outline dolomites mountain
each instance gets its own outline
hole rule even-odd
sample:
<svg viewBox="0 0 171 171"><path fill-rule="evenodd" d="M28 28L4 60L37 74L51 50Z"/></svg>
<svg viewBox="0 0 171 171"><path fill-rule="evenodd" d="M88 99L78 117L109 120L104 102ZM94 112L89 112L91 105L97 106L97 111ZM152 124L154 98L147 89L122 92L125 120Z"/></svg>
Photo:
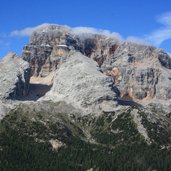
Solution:
<svg viewBox="0 0 171 171"><path fill-rule="evenodd" d="M92 58L97 61L100 66L106 58L114 52L117 47L116 41L117 43L118 41L116 38L108 36L91 33L78 33L67 27L61 26L48 26L34 32L30 38L30 44L25 46L23 49L22 58L30 63L32 68L32 75L39 76L46 76L52 71L56 69L61 58L62 57L66 57L70 50L75 50L80 52L86 56Z"/></svg>
<svg viewBox="0 0 171 171"><path fill-rule="evenodd" d="M97 170L101 171L106 170L139 170L143 171L152 170L161 171L159 170L167 171L171 170L170 156L171 150L171 58L164 50L156 48L152 46L144 45L131 42L124 42L109 34L102 34L91 32L82 32L65 26L49 25L37 30L32 33L29 44L23 47L22 56L20 57L13 53L9 53L0 63L0 170L60 170L64 171Z"/></svg>
<svg viewBox="0 0 171 171"><path fill-rule="evenodd" d="M30 38L30 43L23 48L22 59L17 57L14 53L10 53L1 61L1 84L0 91L1 99L38 100L51 100L55 102L64 101L71 104L80 111L85 114L94 113L98 114L107 111L114 111L121 105L142 106L154 103L158 105L167 106L168 110L171 103L171 59L169 55L161 49L146 45L138 44L131 42L122 42L112 35L109 35L90 32L80 32L75 29L70 28L66 26L49 25L37 30L33 32Z"/></svg>
<svg viewBox="0 0 171 171"><path fill-rule="evenodd" d="M167 100L168 104L171 97L171 58L167 53L160 49L150 46L137 44L130 42L121 42L114 37L107 35L101 35L94 33L83 33L75 32L74 29L62 26L48 26L34 32L31 36L30 40L30 44L23 48L22 58L30 63L32 70L32 75L38 77L46 77L53 71L59 68L60 64L66 61L68 57L73 50L78 51L89 58L93 59L98 63L99 69L103 74L108 76L113 79L113 83L118 90L118 99L134 101L138 103L146 103L158 100ZM73 79L72 78L62 78L65 79Z"/></svg>

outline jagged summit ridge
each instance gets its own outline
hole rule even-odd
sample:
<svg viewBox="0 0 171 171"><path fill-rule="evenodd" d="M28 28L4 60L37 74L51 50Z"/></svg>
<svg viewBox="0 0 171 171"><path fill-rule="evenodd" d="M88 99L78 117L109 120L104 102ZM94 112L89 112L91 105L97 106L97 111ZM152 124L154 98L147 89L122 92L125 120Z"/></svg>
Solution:
<svg viewBox="0 0 171 171"><path fill-rule="evenodd" d="M24 47L22 56L24 60L28 61L31 66L33 76L45 77L60 67L61 61L65 61L70 54L74 50L96 61L104 74L112 78L113 82L120 92L119 99L134 101L140 103L149 103L158 99L167 100L168 105L171 97L171 84L170 73L171 59L169 55L165 52L152 46L138 44L131 42L122 42L112 36L102 35L94 33L87 33L87 32L79 34L73 33L72 29L64 26L58 26L52 25L38 30L31 35L30 44Z"/></svg>
<svg viewBox="0 0 171 171"><path fill-rule="evenodd" d="M134 102L141 105L148 104L152 102L165 104L169 106L171 102L171 81L170 77L171 71L170 67L171 65L171 57L165 52L152 46L138 44L131 42L121 42L117 39L108 35L84 32L78 33L76 34L71 28L64 26L59 26L51 25L35 31L31 36L29 45L24 46L22 56L25 62L18 58L12 56L15 55L8 55L3 61L15 68L20 68L20 71L18 70L21 76L17 77L20 81L21 85L17 83L13 80L14 86L11 85L10 91L15 92L14 94L24 95L29 93L29 82L30 72L28 64L29 63L31 70L31 84L35 84L36 79L40 85L31 92L36 91L40 88L44 87L45 90L32 93L37 97L31 99L37 99L47 91L49 90L51 85L53 84L51 92L59 95L63 91L65 92L64 87L68 88L67 93L62 95L70 98L78 105L79 100L81 105L81 98L85 103L87 95L82 89L87 82L83 75L81 79L77 79L78 76L84 73L80 67L78 58L82 59L83 67L88 69L88 73L92 80L87 87L91 87L91 84L97 84L96 91L99 92L104 90L100 89L105 85L94 74L96 71L90 68L97 68L92 64L95 60L98 67L98 73L104 76L107 83L110 79L110 86L115 87L115 93L112 89L111 93L111 97L114 92L115 99ZM75 96L71 90L76 89L80 86L79 92L75 91ZM66 80L68 80L75 83L70 86ZM63 89L59 91L59 81L61 84ZM71 76L64 77L65 73L69 73ZM91 58L90 62L86 62L87 58ZM9 71L9 75L14 73L13 71ZM59 79L58 74L63 73ZM91 91L91 88L84 91ZM29 76L25 76L27 71ZM95 99L97 94L93 94ZM106 97L110 97L108 92ZM22 91L18 91L18 86L20 90L23 89ZM74 58L75 55L75 60L69 60ZM90 103L95 104L92 100ZM24 75L20 73L24 71ZM59 100L59 97L55 97Z"/></svg>
<svg viewBox="0 0 171 171"><path fill-rule="evenodd" d="M77 34L68 28L60 26L48 26L43 29L36 31L31 35L30 39L30 43L29 45L24 47L22 56L24 60L29 61L32 67L32 75L39 76L46 76L52 71L57 69L57 66L61 57L65 57L71 49L72 50L76 50L89 57L94 59L96 61L101 65L103 62L104 58L106 58L108 54L113 52L116 47L115 46L116 42L118 42L118 39L104 35L97 34L93 33L85 33Z"/></svg>

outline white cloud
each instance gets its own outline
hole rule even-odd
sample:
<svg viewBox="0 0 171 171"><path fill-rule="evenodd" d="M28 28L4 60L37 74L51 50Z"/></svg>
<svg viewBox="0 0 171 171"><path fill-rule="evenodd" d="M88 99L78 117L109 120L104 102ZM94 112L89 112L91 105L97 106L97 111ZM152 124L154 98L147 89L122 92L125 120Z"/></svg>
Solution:
<svg viewBox="0 0 171 171"><path fill-rule="evenodd" d="M82 35L83 37L83 34L86 35L90 33L95 34L102 34L110 37L114 37L120 40L122 40L122 36L118 33L116 32L112 32L108 30L98 29L90 27L74 27L72 28L68 26L64 26L69 29L70 29L70 31L76 35ZM43 24L33 27L29 27L19 30L15 30L10 33L10 36L22 36L22 37L26 36L30 36L33 32L37 30L45 27L49 25L55 25L60 26L56 24L43 23Z"/></svg>
<svg viewBox="0 0 171 171"><path fill-rule="evenodd" d="M22 37L26 36L30 36L35 30L40 29L44 27L50 25L47 23L43 23L43 24L33 27L28 27L21 30L15 30L10 33L10 36L24 36Z"/></svg>
<svg viewBox="0 0 171 171"><path fill-rule="evenodd" d="M161 15L157 18L157 22L161 23L164 26L156 30L150 34L145 37L146 40L154 45L159 47L165 40L171 39L171 12L166 12L168 13L165 13Z"/></svg>
<svg viewBox="0 0 171 171"><path fill-rule="evenodd" d="M155 30L151 33L146 35L142 35L141 37L129 36L125 39L123 39L122 35L116 32L112 32L108 30L98 29L90 27L74 27L72 28L68 26L64 26L67 28L76 35L81 35L82 37L83 38L92 35L88 35L89 33L96 34L102 34L111 37L113 37L119 40L124 40L147 45L151 44L158 47L166 40L171 39L171 12L167 12L157 17L156 21L160 23L161 24L161 28ZM30 36L35 30L40 29L49 25L51 25L51 24L47 23L43 23L43 24L33 27L29 27L19 30L15 30L10 33L10 36ZM52 25L56 25L57 24L53 24Z"/></svg>
<svg viewBox="0 0 171 171"><path fill-rule="evenodd" d="M105 35L111 37L117 38L117 39L121 40L123 39L121 35L120 34L116 32L112 32L108 30L98 29L90 27L73 27L75 28L71 28L72 32L77 35L84 34L90 34L88 33L93 34L100 34Z"/></svg>
<svg viewBox="0 0 171 171"><path fill-rule="evenodd" d="M157 21L160 23L162 23L162 24L167 26L171 26L171 12L166 12L168 13L165 13L157 17Z"/></svg>

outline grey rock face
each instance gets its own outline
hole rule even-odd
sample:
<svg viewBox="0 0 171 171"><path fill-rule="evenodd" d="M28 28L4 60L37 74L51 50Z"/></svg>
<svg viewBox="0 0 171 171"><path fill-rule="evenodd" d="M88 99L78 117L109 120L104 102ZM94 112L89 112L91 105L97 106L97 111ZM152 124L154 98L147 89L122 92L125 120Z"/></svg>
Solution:
<svg viewBox="0 0 171 171"><path fill-rule="evenodd" d="M113 91L114 89L112 80L110 77L106 76L100 72L96 62L89 58L85 56L81 55L81 53L74 53L69 57L65 63L63 63L57 72L55 77L53 86L50 92L46 94L45 99L51 99L54 101L65 101L72 104L79 109L83 109L85 114L90 113L97 113L101 110L106 111L114 110L116 106L117 102L116 103L117 94Z"/></svg>
<svg viewBox="0 0 171 171"><path fill-rule="evenodd" d="M137 101L138 100L150 100L154 98L163 99L170 99L170 89L171 81L168 76L171 74L170 66L170 62L171 58L163 51L150 46L140 45L133 43L127 42L120 45L116 50L113 56L104 61L102 66L102 70L108 75L112 76L115 80L115 84L120 91L122 99L129 99Z"/></svg>
<svg viewBox="0 0 171 171"><path fill-rule="evenodd" d="M27 61L31 64L32 70L32 75L45 77L52 71L56 70L59 63L60 59L68 55L70 50L76 50L98 62L99 65L102 65L103 61L110 55L108 54L113 54L113 53L117 47L118 40L115 38L111 38L107 36L88 33L77 34L70 28L63 26L56 26L50 25L34 32L31 36L30 40L30 44L24 47L22 55L23 59Z"/></svg>
<svg viewBox="0 0 171 171"><path fill-rule="evenodd" d="M0 63L0 83L1 81L0 88L0 99L6 98L5 99L11 98L15 98L19 96L24 96L28 94L29 88L30 73L30 69L29 64L25 61L24 61L13 53L9 53Z"/></svg>
<svg viewBox="0 0 171 171"><path fill-rule="evenodd" d="M9 111L14 109L17 105L18 104L11 102L13 101L6 100L2 100L1 98L0 103L0 121L7 115Z"/></svg>
<svg viewBox="0 0 171 171"><path fill-rule="evenodd" d="M23 49L22 58L25 60L29 62L32 68L32 75L37 76L42 76L42 77L46 76L52 71L57 69L57 66L60 59L62 57L66 54L68 49L65 43L66 36L67 36L68 29L64 27L60 27L50 26L42 30L40 30L32 34L30 39L30 43L29 45L24 47Z"/></svg>
<svg viewBox="0 0 171 171"><path fill-rule="evenodd" d="M48 46L43 46L43 45L39 47L32 45L28 46L25 46L23 49L23 55L22 55L24 60L29 62L30 63L32 75L38 76L42 69L42 67L47 68L48 66L46 65L45 67L44 64L45 64L47 59L50 55L52 50L52 48ZM50 69L49 72L51 71ZM49 64L50 66L50 63Z"/></svg>
<svg viewBox="0 0 171 171"><path fill-rule="evenodd" d="M169 69L171 69L171 58L168 54L163 52L164 53L159 52L158 56L159 62L160 60L161 65Z"/></svg>
<svg viewBox="0 0 171 171"><path fill-rule="evenodd" d="M58 69L59 65L71 52L73 50L81 52L84 55L95 60L98 64L104 74L111 77L114 81L113 82L118 89L120 94L120 98L127 100L132 100L136 102L147 101L155 99L160 99L167 100L171 99L171 59L169 55L160 49L155 48L155 47L128 42L120 43L116 38L103 35L88 33L82 33L80 34L75 32L70 28L62 26L56 26L52 25L43 28L34 32L31 36L30 40L30 44L24 47L22 56L24 60L28 61L31 65L32 69L32 75L37 76L46 77L52 71Z"/></svg>

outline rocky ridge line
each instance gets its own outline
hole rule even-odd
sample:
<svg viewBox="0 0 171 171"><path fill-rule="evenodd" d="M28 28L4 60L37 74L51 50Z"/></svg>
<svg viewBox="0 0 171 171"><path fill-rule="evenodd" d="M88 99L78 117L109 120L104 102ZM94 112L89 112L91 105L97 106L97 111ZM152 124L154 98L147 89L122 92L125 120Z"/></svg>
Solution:
<svg viewBox="0 0 171 171"><path fill-rule="evenodd" d="M143 104L154 102L161 100L169 105L171 104L171 81L170 77L171 71L171 57L165 52L152 46L143 45L130 42L122 42L113 37L91 33L75 33L69 27L50 25L34 32L31 36L29 45L26 45L23 49L22 58L30 63L32 70L32 75L38 77L47 77L52 71L56 71L60 66L61 63L65 62L72 51L74 50L81 53L87 57L93 59L97 62L103 73L113 79L113 83L118 90L118 98L127 101L134 101L138 103Z"/></svg>

